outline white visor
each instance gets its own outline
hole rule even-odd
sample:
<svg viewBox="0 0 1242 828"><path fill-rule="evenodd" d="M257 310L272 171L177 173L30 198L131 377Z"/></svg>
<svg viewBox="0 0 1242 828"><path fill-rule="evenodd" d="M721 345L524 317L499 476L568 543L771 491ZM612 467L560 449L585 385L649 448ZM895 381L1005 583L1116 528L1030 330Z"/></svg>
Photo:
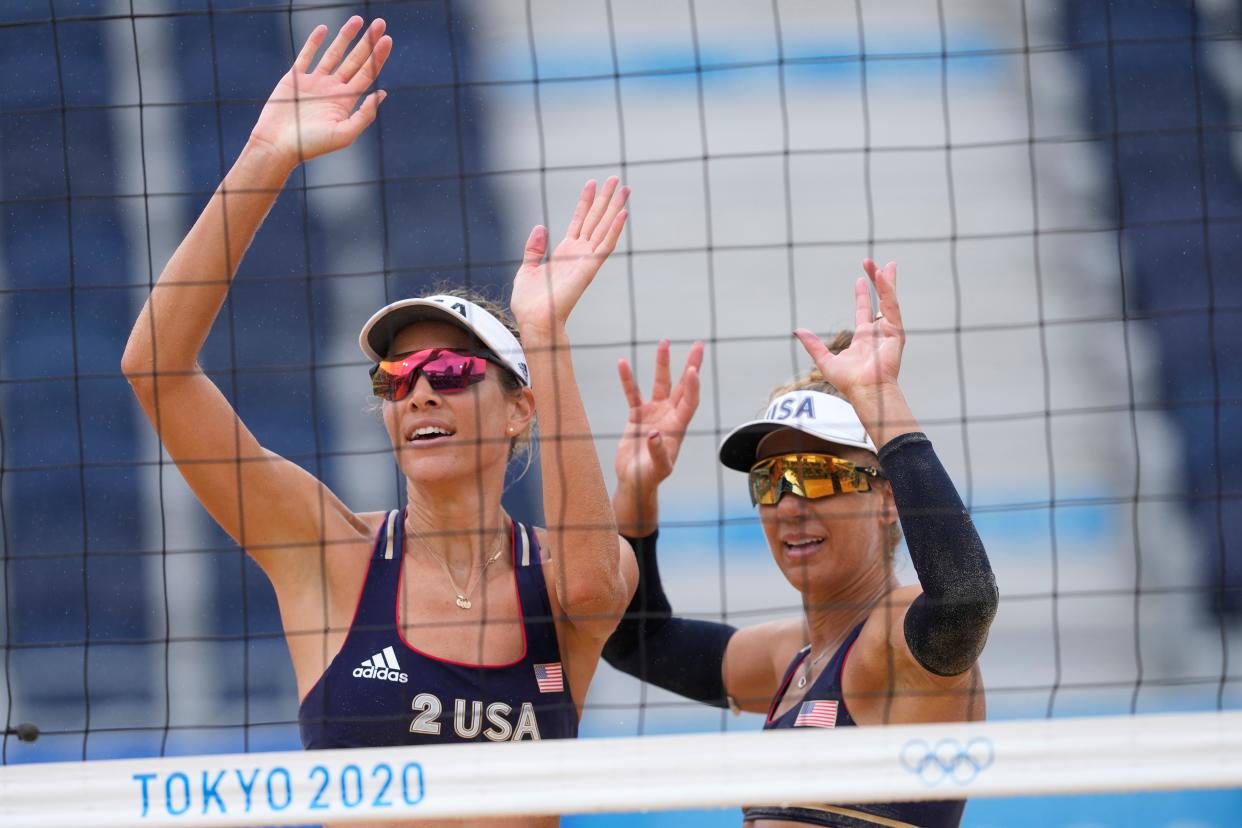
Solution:
<svg viewBox="0 0 1242 828"><path fill-rule="evenodd" d="M875 447L850 403L836 396L812 390L797 390L782 395L771 402L764 417L746 423L732 430L723 440L719 449L719 457L722 464L731 469L748 472L756 461L759 442L769 433L782 429L793 429L830 443L863 449L876 453Z"/></svg>
<svg viewBox="0 0 1242 828"><path fill-rule="evenodd" d="M503 323L487 310L468 300L450 295L437 295L429 297L399 300L380 309L364 324L359 337L360 348L371 361L377 363L386 358L393 339L401 329L417 322L431 320L451 323L477 337L485 347L525 385L530 386L529 370L523 349L517 339Z"/></svg>

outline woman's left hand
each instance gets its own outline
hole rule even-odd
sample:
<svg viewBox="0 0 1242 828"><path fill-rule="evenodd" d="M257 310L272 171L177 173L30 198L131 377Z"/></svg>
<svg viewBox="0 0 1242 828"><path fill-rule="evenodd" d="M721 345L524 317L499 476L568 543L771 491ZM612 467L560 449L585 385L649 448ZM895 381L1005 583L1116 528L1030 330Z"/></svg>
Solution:
<svg viewBox="0 0 1242 828"><path fill-rule="evenodd" d="M266 147L278 157L296 164L351 145L374 120L386 93L378 90L362 97L380 73L392 51L392 38L385 34L386 24L383 19L375 19L358 41L350 46L363 27L363 19L356 14L344 23L317 63L314 57L327 38L328 28L322 25L316 27L307 38L293 65L277 84L251 132L251 140ZM354 110L360 97L363 103Z"/></svg>
<svg viewBox="0 0 1242 828"><path fill-rule="evenodd" d="M597 194L594 179L586 183L564 238L557 246L547 261L543 261L548 245L548 230L540 224L533 229L527 241L521 266L516 274L510 304L515 317L524 335L555 336L560 332L574 307L614 248L628 216L624 206L630 193L629 187L620 186L617 177L609 177Z"/></svg>
<svg viewBox="0 0 1242 828"><path fill-rule="evenodd" d="M798 329L794 332L825 378L853 403L858 397L881 387L897 383L905 337L896 290L896 264L891 262L880 269L872 259L865 259L863 265L867 278L858 278L855 287L855 328L851 345L838 354L832 354L819 337L807 329ZM873 317L868 280L874 285L879 302L879 312Z"/></svg>
<svg viewBox="0 0 1242 828"><path fill-rule="evenodd" d="M641 493L655 490L672 472L690 421L698 407L700 390L699 371L703 362L704 347L702 342L696 342L691 346L682 375L674 386L671 380L669 340L662 340L657 347L655 372L650 399L644 400L628 360L620 359L618 363L619 378L629 406L629 416L617 448L615 467L619 487Z"/></svg>

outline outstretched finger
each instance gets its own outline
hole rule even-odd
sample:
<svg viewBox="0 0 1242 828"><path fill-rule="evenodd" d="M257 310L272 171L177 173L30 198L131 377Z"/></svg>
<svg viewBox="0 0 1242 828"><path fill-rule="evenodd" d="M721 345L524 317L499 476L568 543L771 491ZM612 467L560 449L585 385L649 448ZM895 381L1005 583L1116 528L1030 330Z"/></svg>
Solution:
<svg viewBox="0 0 1242 828"><path fill-rule="evenodd" d="M532 230L525 245L521 268L536 267L540 264L547 249L548 233L547 228L542 225L536 225Z"/></svg>
<svg viewBox="0 0 1242 828"><path fill-rule="evenodd" d="M692 346L687 356L686 369L693 367L697 370L701 369L704 357L705 349L705 344L701 341L695 341Z"/></svg>
<svg viewBox="0 0 1242 828"><path fill-rule="evenodd" d="M594 245L598 246L611 228L616 217L626 205L631 191L628 186L621 186L609 201L602 217L592 233L591 240Z"/></svg>
<svg viewBox="0 0 1242 828"><path fill-rule="evenodd" d="M869 279L874 283L876 276L880 269L874 260L868 257L863 260L863 269Z"/></svg>
<svg viewBox="0 0 1242 828"><path fill-rule="evenodd" d="M361 16L353 15L342 26L317 65L316 71L326 74L331 74L338 66L349 44L361 29L363 22Z"/></svg>
<svg viewBox="0 0 1242 828"><path fill-rule="evenodd" d="M636 409L642 406L643 401L628 360L621 358L618 362L618 372L623 391L626 397L627 403L631 409Z"/></svg>
<svg viewBox="0 0 1242 828"><path fill-rule="evenodd" d="M697 410L700 400L700 390L701 386L698 368L690 365L679 382L674 403L678 418L683 425L688 424Z"/></svg>
<svg viewBox="0 0 1242 828"><path fill-rule="evenodd" d="M623 210L615 216L607 233L601 242L596 245L594 253L601 261L612 253L628 218L628 211Z"/></svg>
<svg viewBox="0 0 1242 828"><path fill-rule="evenodd" d="M654 378L651 395L651 401L664 400L669 396L671 386L670 367L670 344L668 339L661 339L657 347Z"/></svg>
<svg viewBox="0 0 1242 828"><path fill-rule="evenodd" d="M293 69L298 72L303 73L307 71L324 40L328 31L327 26L320 24L314 28L308 37L297 57L293 65Z"/></svg>
<svg viewBox="0 0 1242 828"><path fill-rule="evenodd" d="M695 373L695 380L697 384L697 373L702 365L704 350L704 344L700 341L696 341L692 346L687 356L681 377L670 395L670 401L674 406L679 405L683 396L687 390L688 377L692 369ZM697 407L697 398L695 403Z"/></svg>
<svg viewBox="0 0 1242 828"><path fill-rule="evenodd" d="M873 322L871 298L867 278L859 277L855 283L855 330Z"/></svg>
<svg viewBox="0 0 1242 828"><path fill-rule="evenodd" d="M387 35L382 35L376 42L373 50L369 52L360 70L353 75L347 86L348 89L356 94L360 94L376 80L391 54L393 46L392 38Z"/></svg>
<svg viewBox="0 0 1242 828"><path fill-rule="evenodd" d="M585 184L580 194L579 200L566 233L566 238L577 238L581 232L582 227L595 195L596 181L590 178Z"/></svg>
<svg viewBox="0 0 1242 828"><path fill-rule="evenodd" d="M593 238L596 228L609 205L620 180L615 176L609 176L596 195L581 226L578 236L582 237Z"/></svg>
<svg viewBox="0 0 1242 828"><path fill-rule="evenodd" d="M895 287L896 269L896 263L891 261L884 265L882 268L872 261L868 274L874 282L882 276L893 281Z"/></svg>
<svg viewBox="0 0 1242 828"><path fill-rule="evenodd" d="M877 295L879 312L889 323L901 328L901 312L896 292L896 280L897 270L895 262L890 262L882 268L874 268L869 274Z"/></svg>
<svg viewBox="0 0 1242 828"><path fill-rule="evenodd" d="M348 82L352 80L363 66L368 63L379 42L385 31L386 23L382 18L377 18L370 24L362 38L358 40L345 59L337 69L337 74L343 81Z"/></svg>
<svg viewBox="0 0 1242 828"><path fill-rule="evenodd" d="M795 336L797 337L812 360L821 371L826 374L825 367L832 360L834 356L820 338L812 332L802 327L794 331Z"/></svg>

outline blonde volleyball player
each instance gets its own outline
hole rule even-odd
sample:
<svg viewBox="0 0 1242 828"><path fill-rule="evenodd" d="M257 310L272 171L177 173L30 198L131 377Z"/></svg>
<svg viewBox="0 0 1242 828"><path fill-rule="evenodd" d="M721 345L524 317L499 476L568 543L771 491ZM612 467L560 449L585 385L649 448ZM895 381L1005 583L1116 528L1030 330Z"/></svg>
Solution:
<svg viewBox="0 0 1242 828"><path fill-rule="evenodd" d="M348 146L371 124L386 93L369 89L393 48L381 19L366 28L356 16L345 23L316 61L328 29L317 27L268 101L237 161L165 268L134 326L123 361L124 372L170 455L207 511L259 564L275 588L302 704L299 717L304 745L316 748L575 737L581 706L605 642L630 597L637 575L631 548L618 535L593 441L573 438L590 433L571 363L565 320L614 247L626 221L628 190L613 179L584 187L566 234L546 263L547 229L537 226L529 236L510 302L516 325L506 325L503 311L460 294L395 301L372 316L359 336L409 501L405 511L355 512L307 471L265 449L196 362L239 262L290 173L300 163ZM509 458L529 437L538 410L546 443L542 455L548 530L515 525L500 503ZM555 817L505 821L510 825L554 825Z"/></svg>
<svg viewBox="0 0 1242 828"><path fill-rule="evenodd" d="M641 579L631 609L604 651L607 661L630 674L696 700L766 714L764 730L983 719L984 693L977 662L997 605L997 591L987 555L953 485L915 419L897 382L904 338L893 263L881 269L868 259L863 266L879 298L879 314L872 316L867 279L857 281L855 330L829 347L807 330L795 331L819 372L774 391L763 417L732 430L719 449L721 463L748 476L749 491L775 563L802 596L802 615L738 630L726 625L674 617L661 587L655 556L658 484L670 473L697 399L701 346L694 347L679 383L670 381L667 344L659 348L653 397L644 401L624 360L619 371L630 407L630 423L617 456L618 488L613 497L618 524L638 551ZM845 805L825 803L743 809L748 826L957 826L963 801ZM892 573L899 519L920 584L901 587Z"/></svg>

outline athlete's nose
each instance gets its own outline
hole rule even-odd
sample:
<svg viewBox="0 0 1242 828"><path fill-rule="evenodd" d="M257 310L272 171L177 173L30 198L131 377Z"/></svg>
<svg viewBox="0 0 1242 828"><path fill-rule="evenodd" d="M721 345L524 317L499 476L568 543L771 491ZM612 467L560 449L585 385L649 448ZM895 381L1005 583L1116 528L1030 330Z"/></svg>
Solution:
<svg viewBox="0 0 1242 828"><path fill-rule="evenodd" d="M431 385L425 373L420 371L415 378L408 400L410 404L417 408L431 408L438 407L441 403L440 394Z"/></svg>
<svg viewBox="0 0 1242 828"><path fill-rule="evenodd" d="M776 506L778 516L785 520L800 520L805 517L808 505L806 498L787 490L781 493L780 498Z"/></svg>

